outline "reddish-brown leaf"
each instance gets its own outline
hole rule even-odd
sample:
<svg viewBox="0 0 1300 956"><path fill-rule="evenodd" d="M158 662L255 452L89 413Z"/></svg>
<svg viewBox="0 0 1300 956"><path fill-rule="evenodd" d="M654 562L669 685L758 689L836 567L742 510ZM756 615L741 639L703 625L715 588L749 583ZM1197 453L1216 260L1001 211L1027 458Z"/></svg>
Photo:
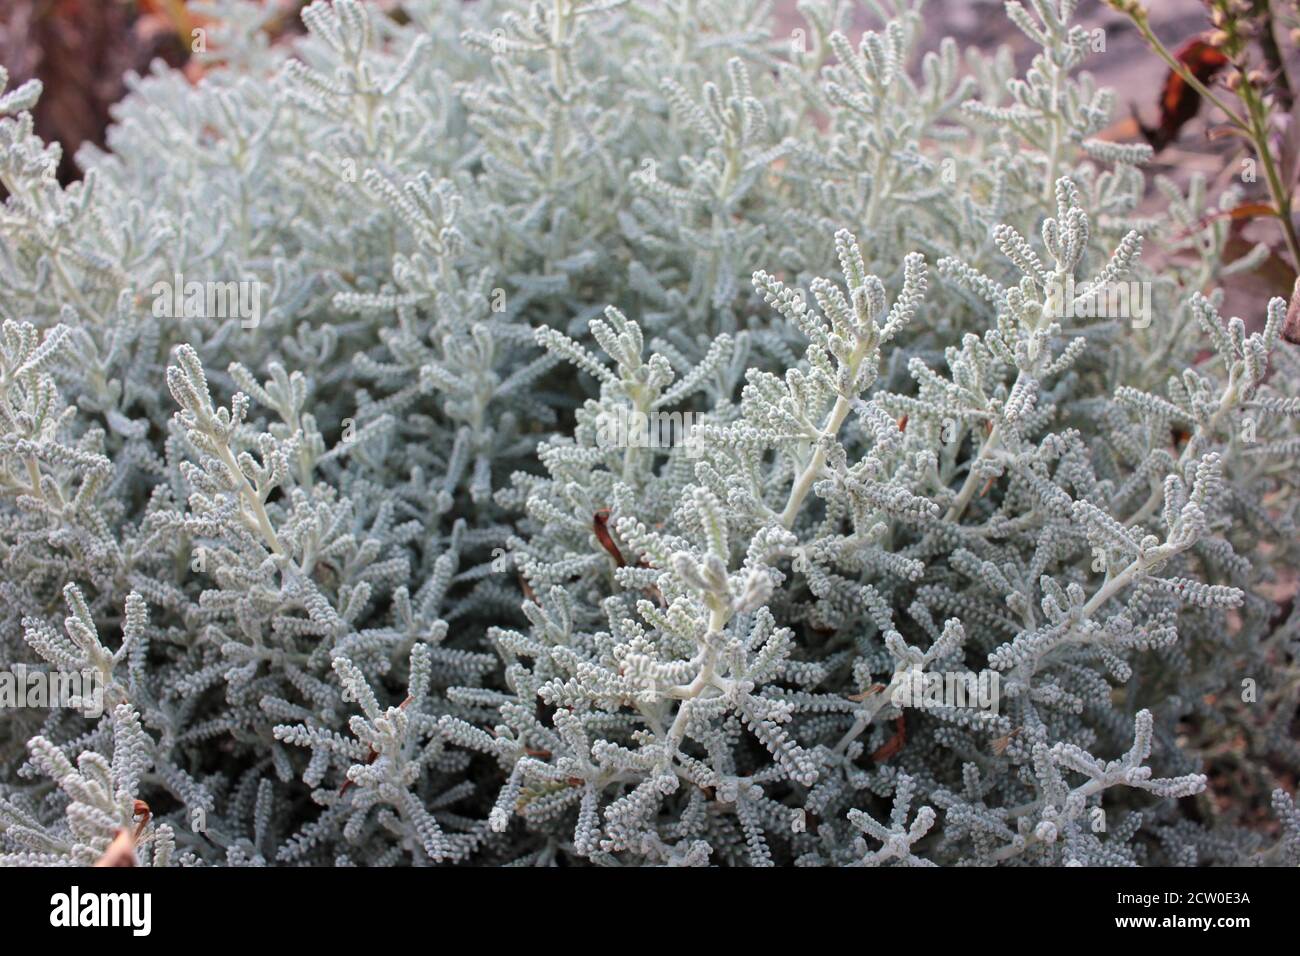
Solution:
<svg viewBox="0 0 1300 956"><path fill-rule="evenodd" d="M889 759L900 751L906 742L905 716L899 716L895 722L895 734L880 747L872 753L871 758L873 762L880 763Z"/></svg>
<svg viewBox="0 0 1300 956"><path fill-rule="evenodd" d="M1199 109L1201 97L1177 72L1170 70L1165 79L1159 99L1159 123L1154 128L1139 124L1146 139L1157 152L1176 139L1183 125L1195 117ZM1219 50L1197 37L1184 43L1175 56L1197 80L1206 85L1228 62L1227 57Z"/></svg>
<svg viewBox="0 0 1300 956"><path fill-rule="evenodd" d="M860 693L856 694L848 695L847 699L856 702L860 702L886 689L886 684L875 683Z"/></svg>
<svg viewBox="0 0 1300 956"><path fill-rule="evenodd" d="M1202 230L1212 222L1223 219L1234 221L1243 221L1263 217L1278 218L1278 211L1270 202L1255 201L1241 203L1228 210L1219 210L1205 215L1197 222L1193 228L1183 233L1183 237Z"/></svg>
<svg viewBox="0 0 1300 956"><path fill-rule="evenodd" d="M602 547L608 552L615 561L617 566L621 568L626 566L626 561L608 529L609 509L602 509L593 516L593 530Z"/></svg>
<svg viewBox="0 0 1300 956"><path fill-rule="evenodd" d="M1004 754L1009 746L1013 738L1020 734L1023 728L1015 728L1009 733L993 740L991 747L995 754L1000 756Z"/></svg>
<svg viewBox="0 0 1300 956"><path fill-rule="evenodd" d="M134 839L138 842L151 818L151 811L148 805L145 801L136 799L133 805L134 816L141 818L134 833Z"/></svg>

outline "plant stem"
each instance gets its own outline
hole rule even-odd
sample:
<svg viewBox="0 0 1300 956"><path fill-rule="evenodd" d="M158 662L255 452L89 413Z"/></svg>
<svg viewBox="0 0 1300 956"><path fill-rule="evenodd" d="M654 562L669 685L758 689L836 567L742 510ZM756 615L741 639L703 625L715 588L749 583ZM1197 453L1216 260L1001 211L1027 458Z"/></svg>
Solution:
<svg viewBox="0 0 1300 956"><path fill-rule="evenodd" d="M836 436L851 407L850 403L842 394L837 399L819 436L819 441L812 457L792 487L787 503L780 516L781 525L788 530L793 526L803 502L820 474L825 463L826 455L821 439Z"/></svg>
<svg viewBox="0 0 1300 956"><path fill-rule="evenodd" d="M1179 60L1168 50L1151 29L1145 11L1131 11L1127 13L1140 34L1156 54L1193 89L1223 112L1232 124L1249 133L1249 124L1217 96Z"/></svg>
<svg viewBox="0 0 1300 956"><path fill-rule="evenodd" d="M805 498L820 475L826 459L824 442L837 436L852 406L852 399L840 394L816 437L816 447L810 460L792 486L787 502L780 515L780 523L788 530L792 528ZM859 341L846 362L849 373L848 380L854 383L865 357L878 345L876 341Z"/></svg>
<svg viewBox="0 0 1300 956"><path fill-rule="evenodd" d="M1224 113L1232 124L1250 141L1264 169L1267 185L1294 268L1300 273L1300 245L1292 219L1290 193L1281 180L1270 145L1267 128L1267 108L1251 83L1244 77L1236 93L1247 111L1246 117L1242 117L1199 80L1186 65L1175 58L1152 31L1144 9L1138 8L1125 10L1140 34L1155 53L1194 90Z"/></svg>
<svg viewBox="0 0 1300 956"><path fill-rule="evenodd" d="M1249 113L1251 121L1250 133L1253 146L1264 169L1266 182L1294 268L1300 275L1300 245L1293 222L1290 189L1283 183L1270 147L1267 127L1268 109L1248 80L1241 84L1239 94Z"/></svg>

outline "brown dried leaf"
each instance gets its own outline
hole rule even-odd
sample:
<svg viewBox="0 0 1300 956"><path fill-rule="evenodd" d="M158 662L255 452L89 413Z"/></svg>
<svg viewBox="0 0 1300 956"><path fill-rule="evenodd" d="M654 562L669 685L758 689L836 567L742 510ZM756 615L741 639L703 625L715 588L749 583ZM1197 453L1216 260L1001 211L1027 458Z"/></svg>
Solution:
<svg viewBox="0 0 1300 956"><path fill-rule="evenodd" d="M1166 76L1159 100L1160 116L1158 124L1154 129L1140 125L1142 133L1157 152L1176 139L1183 125L1195 117L1200 107L1201 95L1178 73L1170 69ZM1207 84L1219 70L1228 64L1228 58L1219 50L1200 38L1195 38L1183 44L1174 55L1200 83Z"/></svg>
<svg viewBox="0 0 1300 956"><path fill-rule="evenodd" d="M608 529L609 509L602 509L595 514L593 520L593 530L602 547L612 556L616 563L617 567L626 567L626 561Z"/></svg>
<svg viewBox="0 0 1300 956"><path fill-rule="evenodd" d="M895 734L880 747L870 755L873 762L880 763L889 759L900 751L906 742L906 735L905 716L899 716L895 722Z"/></svg>

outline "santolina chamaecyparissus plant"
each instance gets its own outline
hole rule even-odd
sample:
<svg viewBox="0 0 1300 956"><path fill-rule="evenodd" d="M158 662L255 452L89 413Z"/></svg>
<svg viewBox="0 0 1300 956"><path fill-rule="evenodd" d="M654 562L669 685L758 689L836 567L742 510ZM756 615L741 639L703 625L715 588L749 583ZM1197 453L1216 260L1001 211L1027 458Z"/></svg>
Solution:
<svg viewBox="0 0 1300 956"><path fill-rule="evenodd" d="M1297 559L1298 352L1279 336L1287 305L1277 298L1245 320L1220 314L1219 279L1260 259L1226 257L1228 195L1157 182L1161 213L1139 214L1149 149L1099 140L1114 103L1082 70L1099 37L1072 23L1073 0L1008 3L1008 16L1041 50L1019 78L1007 53L961 57L951 40L920 57L921 9L908 0L852 44L850 3L805 0L798 37L775 39L762 2L403 2L400 21L354 0L311 3L300 42L272 46L260 38L258 4L210 2L202 82L159 67L117 107L107 150L80 153L85 180L62 189L51 176L60 152L32 135L36 82L0 94L0 589L0 697L0 861L15 864L93 863L124 831L140 864L265 864L1192 865L1300 862L1300 815L1283 785L1300 766L1292 725L1300 692L1297 616L1277 600ZM77 693L33 707L31 692L59 675L78 675ZM1210 760L1232 759L1230 792L1213 799Z"/></svg>

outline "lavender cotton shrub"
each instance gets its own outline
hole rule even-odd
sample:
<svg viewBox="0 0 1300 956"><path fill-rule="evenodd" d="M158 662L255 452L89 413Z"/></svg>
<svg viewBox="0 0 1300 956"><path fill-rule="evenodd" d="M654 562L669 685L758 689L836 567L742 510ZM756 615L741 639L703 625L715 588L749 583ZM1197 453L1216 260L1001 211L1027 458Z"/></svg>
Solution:
<svg viewBox="0 0 1300 956"><path fill-rule="evenodd" d="M1114 101L1083 69L1099 37L1072 23L1075 0L1011 0L1006 14L1040 51L1020 78L1008 52L961 54L951 39L922 56L919 1L868 3L876 26L850 42L851 3L803 0L795 37L777 37L759 0L405 1L397 18L354 0L317 0L302 12L308 34L288 46L265 42L256 3L212 0L202 82L159 66L118 105L106 150L82 149L83 181L62 189L53 176L61 152L32 135L36 81L0 94L0 635L9 698L0 723L0 861L13 865L89 864L126 831L140 865L1188 865L1300 863L1300 816L1283 785L1299 770L1300 616L1276 598L1297 558L1300 355L1279 337L1287 303L1275 298L1247 320L1221 315L1223 276L1258 265L1259 253L1226 262L1227 210L1240 199L1157 179L1161 214L1139 214L1149 148L1100 140ZM85 678L78 694L28 707L31 688L67 672ZM1231 791L1215 795L1208 770L1233 742Z"/></svg>

